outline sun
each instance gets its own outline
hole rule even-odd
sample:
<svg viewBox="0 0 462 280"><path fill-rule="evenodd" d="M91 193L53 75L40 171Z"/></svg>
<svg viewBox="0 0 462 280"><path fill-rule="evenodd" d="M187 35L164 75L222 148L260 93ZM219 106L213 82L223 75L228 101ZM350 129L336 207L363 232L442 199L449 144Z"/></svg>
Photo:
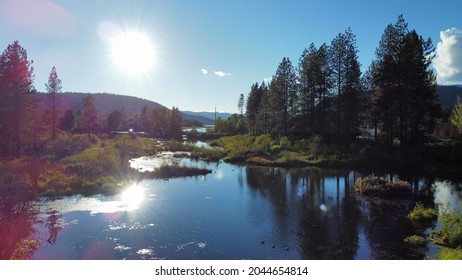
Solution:
<svg viewBox="0 0 462 280"><path fill-rule="evenodd" d="M125 32L121 32L114 37L111 43L111 58L117 68L130 75L137 75L145 73L153 66L155 58L155 49L149 37L143 33L132 31L127 31Z"/></svg>

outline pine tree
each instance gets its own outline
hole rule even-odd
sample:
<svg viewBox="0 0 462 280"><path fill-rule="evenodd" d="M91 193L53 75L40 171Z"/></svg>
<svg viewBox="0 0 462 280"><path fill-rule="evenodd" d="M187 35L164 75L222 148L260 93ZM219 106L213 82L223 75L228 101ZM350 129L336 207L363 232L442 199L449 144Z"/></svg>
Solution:
<svg viewBox="0 0 462 280"><path fill-rule="evenodd" d="M96 101L94 97L89 94L83 99L83 103L84 107L82 115L82 122L83 128L88 135L89 140L91 134L96 132L99 126L98 115L96 108Z"/></svg>
<svg viewBox="0 0 462 280"><path fill-rule="evenodd" d="M414 145L421 143L424 139L424 134L434 128L440 107L438 103L436 92L436 78L430 67L433 50L431 39L424 40L415 30L409 31L407 25L401 15L394 25L388 25L384 32L376 53L376 60L374 64L373 80L376 111L382 128L387 136L387 142L391 145L395 137L399 139L401 148L410 148Z"/></svg>
<svg viewBox="0 0 462 280"><path fill-rule="evenodd" d="M273 133L280 135L289 135L293 128L294 118L297 111L297 78L294 67L292 65L290 59L285 57L279 65L275 75L272 80L269 95L270 116L273 121L272 128L273 126Z"/></svg>
<svg viewBox="0 0 462 280"><path fill-rule="evenodd" d="M174 107L173 107L170 113L170 123L169 130L170 128L170 133L169 133L171 138L177 140L181 140L182 138L182 123L183 121L181 113L178 108Z"/></svg>
<svg viewBox="0 0 462 280"><path fill-rule="evenodd" d="M241 93L238 100L238 108L240 115L241 118L243 116L244 106L244 94Z"/></svg>
<svg viewBox="0 0 462 280"><path fill-rule="evenodd" d="M329 92L331 87L331 72L329 66L328 48L326 44L321 45L318 50L312 43L307 50L306 48L300 59L299 66L300 89L299 100L299 107L304 126L302 130L305 136L315 133L326 133L327 106L329 96Z"/></svg>
<svg viewBox="0 0 462 280"><path fill-rule="evenodd" d="M458 129L460 135L461 133L462 135L462 103L459 99L452 112L450 118L451 123Z"/></svg>
<svg viewBox="0 0 462 280"><path fill-rule="evenodd" d="M333 76L333 81L336 94L336 102L337 106L336 111L337 117L336 126L337 134L342 134L346 136L342 139L346 145L351 141L352 136L356 135L359 125L359 107L361 88L360 78L361 74L355 35L354 35L350 28L343 33L338 34L336 38L332 41L331 45L329 58Z"/></svg>
<svg viewBox="0 0 462 280"><path fill-rule="evenodd" d="M56 137L56 132L59 114L58 106L61 100L60 92L61 94L62 85L61 81L58 77L57 71L55 66L53 66L48 79L48 83L45 84L46 90L47 88L48 105L51 111L52 133L52 138L55 139Z"/></svg>
<svg viewBox="0 0 462 280"><path fill-rule="evenodd" d="M34 138L31 134L35 131L34 126L35 116L31 116L32 106L35 106L35 90L33 84L34 77L32 64L33 62L28 60L26 51L17 40L7 47L0 57L0 153L11 155L19 155L22 149L26 146L27 142Z"/></svg>

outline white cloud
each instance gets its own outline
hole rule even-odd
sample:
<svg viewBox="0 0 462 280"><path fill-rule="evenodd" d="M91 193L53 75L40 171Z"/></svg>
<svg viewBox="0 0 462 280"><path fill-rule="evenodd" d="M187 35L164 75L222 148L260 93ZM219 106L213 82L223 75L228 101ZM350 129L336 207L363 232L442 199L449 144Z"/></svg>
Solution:
<svg viewBox="0 0 462 280"><path fill-rule="evenodd" d="M233 74L229 73L226 73L222 71L214 71L214 73L215 75L221 77L230 76Z"/></svg>
<svg viewBox="0 0 462 280"><path fill-rule="evenodd" d="M203 75L207 75L208 74L208 70L204 68L203 68L200 70Z"/></svg>
<svg viewBox="0 0 462 280"><path fill-rule="evenodd" d="M266 85L270 85L271 81L272 81L273 77L266 77L262 80L264 81Z"/></svg>
<svg viewBox="0 0 462 280"><path fill-rule="evenodd" d="M456 28L452 28L445 31L441 31L440 34L441 41L437 45L436 51L436 55L433 61L433 65L437 71L438 77L437 75L438 83L443 84L451 84L462 83L462 30Z"/></svg>

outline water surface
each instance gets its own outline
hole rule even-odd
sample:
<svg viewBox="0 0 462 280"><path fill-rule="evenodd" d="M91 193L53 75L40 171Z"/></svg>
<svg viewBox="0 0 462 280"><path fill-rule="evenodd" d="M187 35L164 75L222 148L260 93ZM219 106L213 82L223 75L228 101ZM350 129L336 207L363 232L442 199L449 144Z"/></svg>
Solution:
<svg viewBox="0 0 462 280"><path fill-rule="evenodd" d="M460 186L447 181L436 181L423 178L415 180L415 194L411 198L395 200L367 199L359 197L354 193L353 186L356 177L364 175L354 171L308 168L288 169L196 162L183 159L174 159L184 165L198 164L212 169L212 173L204 176L163 180L144 180L130 184L124 193L114 196L74 196L57 199L42 198L38 201L23 200L18 207L8 206L3 198L0 230L2 235L8 237L0 241L1 258L9 258L17 241L28 239L38 240L39 245L30 258L37 259L421 259L435 248L431 246L417 249L408 247L403 241L405 237L414 234L416 230L406 217L417 199L430 203L449 204L455 208L462 208ZM156 159L146 157L132 160L132 167L148 170L160 162Z"/></svg>

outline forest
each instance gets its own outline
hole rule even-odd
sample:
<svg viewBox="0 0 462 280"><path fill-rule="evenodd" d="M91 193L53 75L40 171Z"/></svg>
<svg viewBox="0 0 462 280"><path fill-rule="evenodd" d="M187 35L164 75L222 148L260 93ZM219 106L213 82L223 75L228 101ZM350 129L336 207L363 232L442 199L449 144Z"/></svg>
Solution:
<svg viewBox="0 0 462 280"><path fill-rule="evenodd" d="M314 135L319 135L336 143L348 147L358 136L365 135L365 130L370 129L369 135L384 144L391 146L396 140L402 149L409 149L425 142L428 135L432 134L438 119L442 116L439 102L436 93L436 77L430 66L432 61L434 48L430 39L425 39L414 30L410 30L402 15L395 23L387 26L376 50L376 58L363 74L358 59L358 50L354 33L350 28L336 36L329 45L325 43L318 47L313 43L303 51L296 68L288 58L283 58L269 84L264 83L251 85L245 108L248 132L254 136L269 133L274 136L287 136L291 139L305 138ZM243 106L241 100L238 105Z"/></svg>

